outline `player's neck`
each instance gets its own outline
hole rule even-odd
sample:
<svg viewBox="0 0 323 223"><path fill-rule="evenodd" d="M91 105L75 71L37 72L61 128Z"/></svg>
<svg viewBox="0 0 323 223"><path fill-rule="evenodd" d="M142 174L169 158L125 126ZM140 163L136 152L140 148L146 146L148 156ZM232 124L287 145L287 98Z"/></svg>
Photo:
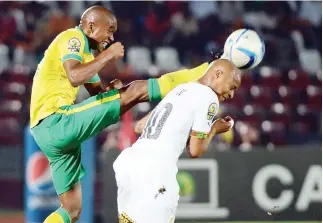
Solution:
<svg viewBox="0 0 323 223"><path fill-rule="evenodd" d="M205 75L199 79L198 82L199 83L201 84L209 87L213 90L213 86L212 85L213 81L212 77L209 76L209 75Z"/></svg>
<svg viewBox="0 0 323 223"><path fill-rule="evenodd" d="M198 84L199 83L208 87L214 92L218 95L215 90L214 87L214 85L213 78L211 77L204 76L198 80Z"/></svg>

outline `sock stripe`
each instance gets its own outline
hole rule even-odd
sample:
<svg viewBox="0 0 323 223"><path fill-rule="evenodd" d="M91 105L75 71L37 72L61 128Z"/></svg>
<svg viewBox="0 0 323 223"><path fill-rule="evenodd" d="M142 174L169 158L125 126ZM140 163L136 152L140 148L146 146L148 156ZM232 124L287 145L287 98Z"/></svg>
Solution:
<svg viewBox="0 0 323 223"><path fill-rule="evenodd" d="M71 218L68 212L62 207L61 207L55 211L57 213L63 218L64 222L65 223L69 223L73 222L71 220Z"/></svg>
<svg viewBox="0 0 323 223"><path fill-rule="evenodd" d="M153 78L149 78L151 79L148 79L148 91L149 99L151 102L155 101L159 101L163 98L162 97L159 84L157 80L158 79Z"/></svg>

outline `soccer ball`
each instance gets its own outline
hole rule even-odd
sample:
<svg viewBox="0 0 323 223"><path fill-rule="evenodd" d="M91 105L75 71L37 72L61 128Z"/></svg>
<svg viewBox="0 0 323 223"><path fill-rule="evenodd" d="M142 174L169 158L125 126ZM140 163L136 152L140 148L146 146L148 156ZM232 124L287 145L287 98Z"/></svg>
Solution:
<svg viewBox="0 0 323 223"><path fill-rule="evenodd" d="M226 40L224 48L224 52L221 58L227 59L231 61L237 67L242 70L249 69L256 67L262 60L264 56L265 52L265 45L263 40L255 31L248 29L240 29L233 32Z"/></svg>

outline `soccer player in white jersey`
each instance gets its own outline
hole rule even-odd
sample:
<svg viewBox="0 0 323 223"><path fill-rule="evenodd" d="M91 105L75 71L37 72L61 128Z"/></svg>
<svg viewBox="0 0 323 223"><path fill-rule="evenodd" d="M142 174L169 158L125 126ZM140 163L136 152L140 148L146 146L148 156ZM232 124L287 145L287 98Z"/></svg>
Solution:
<svg viewBox="0 0 323 223"><path fill-rule="evenodd" d="M121 153L113 164L118 188L118 201L119 223L169 223L174 221L179 197L179 187L176 178L177 170L177 161L187 145L191 157L196 158L202 155L207 149L210 142L215 135L228 131L231 126L231 117L216 119L219 103L234 96L234 91L239 88L241 80L240 71L229 61L222 58L211 63L204 75L198 81L180 85L170 92L166 96L149 115L139 121L136 127L136 131L142 132L141 136L131 147L126 149Z"/></svg>

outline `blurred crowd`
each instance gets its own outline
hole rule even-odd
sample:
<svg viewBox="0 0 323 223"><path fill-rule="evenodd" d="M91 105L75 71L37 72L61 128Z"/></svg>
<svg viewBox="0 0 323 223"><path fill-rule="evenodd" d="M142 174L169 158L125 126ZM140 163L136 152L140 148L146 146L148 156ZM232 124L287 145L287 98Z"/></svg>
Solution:
<svg viewBox="0 0 323 223"><path fill-rule="evenodd" d="M236 125L231 131L216 138L214 148L221 150L236 148L246 151L257 146L272 148L285 145L321 142L321 69L322 41L322 19L321 2L248 1L222 2L203 1L183 2L146 1L138 2L107 1L103 2L84 1L70 2L36 1L38 2L0 2L0 129L1 133L0 144L11 145L22 145L23 128L28 124L30 92L33 74L47 47L58 33L78 25L80 17L86 8L95 4L103 5L114 12L118 20L118 29L115 35L115 40L122 42L126 48L125 58L113 67L106 67L101 74L105 83L115 78L120 78L126 83L138 78L142 79L179 69L183 67L193 67L211 59L210 52L221 50L228 35L233 31L240 28L251 28L258 32L264 39L266 46L265 59L255 70L245 72L241 87L233 100L222 105L221 115L231 115L236 121ZM148 103L142 103L124 116L122 122L109 128L97 138L103 149L119 147L123 148L131 144L137 137L132 130L133 124L155 106ZM88 96L82 88L78 101Z"/></svg>

